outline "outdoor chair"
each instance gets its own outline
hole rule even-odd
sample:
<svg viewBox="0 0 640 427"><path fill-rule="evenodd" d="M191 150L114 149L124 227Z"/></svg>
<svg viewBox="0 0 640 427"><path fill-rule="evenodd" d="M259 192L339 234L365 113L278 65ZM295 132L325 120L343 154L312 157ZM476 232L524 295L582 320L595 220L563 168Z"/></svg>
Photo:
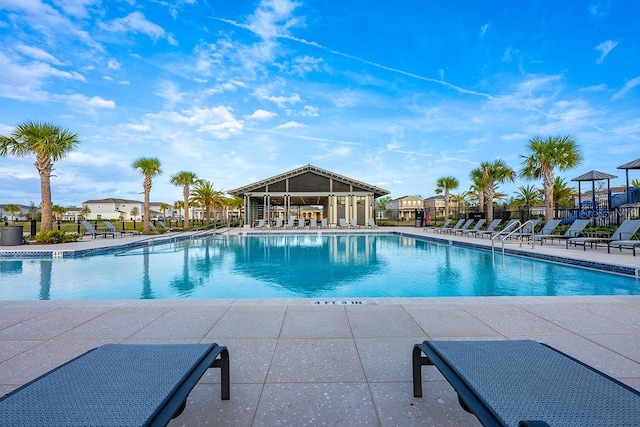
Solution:
<svg viewBox="0 0 640 427"><path fill-rule="evenodd" d="M134 230L119 230L108 220L103 220L104 225L106 226L108 230L114 234L114 235L119 233L121 237L122 237L128 234L132 236L140 233Z"/></svg>
<svg viewBox="0 0 640 427"><path fill-rule="evenodd" d="M258 229L263 229L265 226L265 220L263 219L259 219L257 225L254 227Z"/></svg>
<svg viewBox="0 0 640 427"><path fill-rule="evenodd" d="M301 219L303 218L299 219L298 218L297 224L297 228L300 229L304 229L305 227L305 219Z"/></svg>
<svg viewBox="0 0 640 427"><path fill-rule="evenodd" d="M312 218L311 217L309 224L309 228L312 229L317 229L317 220Z"/></svg>
<svg viewBox="0 0 640 427"><path fill-rule="evenodd" d="M623 248L624 249L631 249L634 257L636 256L636 248L640 246L640 240L616 240L608 242L608 253L610 253L611 247L617 247L621 252Z"/></svg>
<svg viewBox="0 0 640 427"><path fill-rule="evenodd" d="M495 231L488 233L484 233L480 235L484 238L485 234L486 235L492 239L496 236L499 235L505 235L512 231L516 226L518 224L518 220L514 219L511 219L501 230L497 231Z"/></svg>
<svg viewBox="0 0 640 427"><path fill-rule="evenodd" d="M555 219L546 222L540 232L533 235L533 239L536 240L541 240L544 236L548 236L552 234L559 224L560 224L561 220Z"/></svg>
<svg viewBox="0 0 640 427"><path fill-rule="evenodd" d="M440 230L448 228L450 223L452 222L452 219L447 219L443 224L441 227L425 227L424 230L432 230L435 232L436 230Z"/></svg>
<svg viewBox="0 0 640 427"><path fill-rule="evenodd" d="M640 425L640 392L564 353L544 344L529 340L471 341L427 341L414 345L412 357L414 397L422 397L422 365L432 365L436 367L458 394L458 400L463 408L474 415L485 426L510 426L515 427L538 426L623 426Z"/></svg>
<svg viewBox="0 0 640 427"><path fill-rule="evenodd" d="M348 228L348 226L345 218L339 218L339 222L338 227L341 228Z"/></svg>
<svg viewBox="0 0 640 427"><path fill-rule="evenodd" d="M293 229L295 225L295 220L293 218L289 218L284 228Z"/></svg>
<svg viewBox="0 0 640 427"><path fill-rule="evenodd" d="M84 220L79 222L89 235L90 235L95 239L97 235L101 235L105 238L109 235L113 238L115 238L115 233L111 231L100 231L96 230L96 228L87 221Z"/></svg>
<svg viewBox="0 0 640 427"><path fill-rule="evenodd" d="M485 223L487 219L479 219L477 223L475 224L473 228L470 229L460 230L461 235L468 236L471 234L476 234Z"/></svg>
<svg viewBox="0 0 640 427"><path fill-rule="evenodd" d="M321 227L322 229L329 228L328 221L328 219L327 218L323 218L322 220L321 218Z"/></svg>
<svg viewBox="0 0 640 427"><path fill-rule="evenodd" d="M583 247L586 252L587 243L592 247L597 247L599 243L609 245L615 241L623 241L630 240L640 228L640 220L624 220L615 232L609 237L601 237L597 236L593 237L580 237L567 239L566 244L567 249L570 245L577 246L579 245Z"/></svg>
<svg viewBox="0 0 640 427"><path fill-rule="evenodd" d="M173 228L167 226L165 222L161 220L158 220L157 222L158 224L163 230L168 231L173 231Z"/></svg>
<svg viewBox="0 0 640 427"><path fill-rule="evenodd" d="M565 240L571 238L580 236L590 220L586 219L576 219L571 225L564 234L559 235L555 235L551 233L544 234L542 233L535 238L540 240L540 244L543 245L546 240L551 240L552 245L554 239Z"/></svg>
<svg viewBox="0 0 640 427"><path fill-rule="evenodd" d="M350 221L349 226L352 228L357 229L355 228L360 228L360 225L358 225L357 220L356 218L351 218Z"/></svg>
<svg viewBox="0 0 640 427"><path fill-rule="evenodd" d="M120 426L163 426L183 411L189 393L209 368L220 368L221 400L230 399L229 354L226 347L212 344L107 344L89 351L9 393L0 399L0 425L13 426L78 426L83 425Z"/></svg>
<svg viewBox="0 0 640 427"><path fill-rule="evenodd" d="M447 233L451 230L455 230L460 228L462 225L464 221L464 219L460 219L451 227L447 227L437 228L433 230L434 232L439 233Z"/></svg>
<svg viewBox="0 0 640 427"><path fill-rule="evenodd" d="M283 228L283 220L281 218L277 218L275 223L274 228L279 229Z"/></svg>
<svg viewBox="0 0 640 427"><path fill-rule="evenodd" d="M480 230L475 232L476 237L478 236L482 238L483 238L485 234L491 235L494 231L499 225L502 221L501 219L494 219L487 227L485 230Z"/></svg>
<svg viewBox="0 0 640 427"><path fill-rule="evenodd" d="M371 228L378 228L377 224L375 223L375 219L373 218L369 218L368 223L368 227Z"/></svg>
<svg viewBox="0 0 640 427"><path fill-rule="evenodd" d="M467 230L471 225L474 221L473 219L468 219L458 228L453 228L447 231L448 234L456 234L463 231Z"/></svg>

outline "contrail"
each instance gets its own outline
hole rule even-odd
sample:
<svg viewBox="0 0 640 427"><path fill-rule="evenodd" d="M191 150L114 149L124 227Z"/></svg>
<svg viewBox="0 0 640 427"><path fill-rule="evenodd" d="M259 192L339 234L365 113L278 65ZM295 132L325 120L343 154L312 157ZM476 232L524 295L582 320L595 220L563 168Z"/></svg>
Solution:
<svg viewBox="0 0 640 427"><path fill-rule="evenodd" d="M364 59L359 57L335 50L329 48L314 41L310 41L285 34L280 34L275 37L285 39L326 51L334 55L340 56L369 65L373 67L399 74L419 80L441 85L460 93L483 97L487 99L494 99L494 97L488 94L469 90L444 81L426 77L391 67ZM213 19L253 32L249 26L228 19L218 18Z"/></svg>

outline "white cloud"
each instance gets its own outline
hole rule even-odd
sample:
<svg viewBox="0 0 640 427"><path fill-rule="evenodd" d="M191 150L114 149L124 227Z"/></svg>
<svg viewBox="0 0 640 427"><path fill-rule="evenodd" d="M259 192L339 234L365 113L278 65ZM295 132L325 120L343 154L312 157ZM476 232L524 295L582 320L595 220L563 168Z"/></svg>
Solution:
<svg viewBox="0 0 640 427"><path fill-rule="evenodd" d="M627 92L631 91L635 87L640 85L640 76L638 76L626 82L622 89L614 94L612 98L614 100L618 99L626 95Z"/></svg>
<svg viewBox="0 0 640 427"><path fill-rule="evenodd" d="M51 63L57 65L62 65L62 62L52 55L40 48L29 46L23 44L19 44L14 48L18 51L30 57L30 58Z"/></svg>
<svg viewBox="0 0 640 427"><path fill-rule="evenodd" d="M249 18L247 27L253 32L257 34L265 40L271 39L287 33L289 28L301 26L302 24L301 20L292 16L293 11L300 5L300 3L287 0L263 0L257 10Z"/></svg>
<svg viewBox="0 0 640 427"><path fill-rule="evenodd" d="M167 103L166 107L170 108L179 103L183 102L186 95L184 92L180 92L177 84L171 81L164 80L160 82L158 90L154 93L158 96L164 99Z"/></svg>
<svg viewBox="0 0 640 427"><path fill-rule="evenodd" d="M121 67L121 63L118 61L114 59L112 59L107 62L107 68L111 70L119 70Z"/></svg>
<svg viewBox="0 0 640 427"><path fill-rule="evenodd" d="M208 133L213 136L219 139L225 139L238 132L243 129L243 122L238 120L234 117L232 108L221 106L210 108L196 108L184 110L180 113L172 111L164 111L157 113L149 113L145 117L161 127L171 123L192 127L199 131Z"/></svg>
<svg viewBox="0 0 640 427"><path fill-rule="evenodd" d="M89 97L82 94L73 94L71 95L51 95L51 99L63 101L75 110L82 111L89 109L104 108L108 109L115 108L115 101L105 99L99 96Z"/></svg>
<svg viewBox="0 0 640 427"><path fill-rule="evenodd" d="M608 40L606 41L601 43L594 49L600 51L600 57L595 61L599 64L603 63L604 60L607 55L618 45L617 41Z"/></svg>
<svg viewBox="0 0 640 427"><path fill-rule="evenodd" d="M319 115L318 112L318 108L313 106L307 105L307 107L306 105L301 113L302 116L309 117L316 117Z"/></svg>
<svg viewBox="0 0 640 427"><path fill-rule="evenodd" d="M295 94L288 96L275 96L268 94L266 88L259 88L255 90L255 94L258 98L270 101L282 108L289 104L294 104L298 103L302 101L299 95Z"/></svg>
<svg viewBox="0 0 640 427"><path fill-rule="evenodd" d="M144 34L155 40L165 37L165 32L163 28L158 25L151 22L146 19L143 13L139 12L133 12L123 18L118 18L106 23L101 24L102 27L107 30L112 32L133 33L139 33Z"/></svg>
<svg viewBox="0 0 640 427"><path fill-rule="evenodd" d="M484 37L489 27L489 24L485 24L480 27L480 37Z"/></svg>
<svg viewBox="0 0 640 427"><path fill-rule="evenodd" d="M121 125L126 129L131 130L139 132L146 132L150 130L150 126L143 124L124 124L126 125Z"/></svg>
<svg viewBox="0 0 640 427"><path fill-rule="evenodd" d="M290 121L275 127L278 129L284 129L297 128L301 128L305 127L305 125L295 121Z"/></svg>
<svg viewBox="0 0 640 427"><path fill-rule="evenodd" d="M55 0L54 3L58 6L62 8L66 13L75 17L82 18L87 18L89 14L87 7L93 4L99 3L99 0Z"/></svg>
<svg viewBox="0 0 640 427"><path fill-rule="evenodd" d="M260 109L258 109L250 115L245 116L246 119L251 120L268 120L270 119L278 116L278 114L274 112L270 112Z"/></svg>

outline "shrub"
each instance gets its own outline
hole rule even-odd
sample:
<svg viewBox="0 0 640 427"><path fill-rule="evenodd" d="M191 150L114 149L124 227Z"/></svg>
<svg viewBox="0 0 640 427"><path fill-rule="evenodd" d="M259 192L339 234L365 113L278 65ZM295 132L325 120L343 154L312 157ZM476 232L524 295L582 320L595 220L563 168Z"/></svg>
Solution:
<svg viewBox="0 0 640 427"><path fill-rule="evenodd" d="M78 240L81 236L74 232L68 232L57 230L46 230L38 233L35 237L36 242L40 244L54 244L61 243L74 242Z"/></svg>

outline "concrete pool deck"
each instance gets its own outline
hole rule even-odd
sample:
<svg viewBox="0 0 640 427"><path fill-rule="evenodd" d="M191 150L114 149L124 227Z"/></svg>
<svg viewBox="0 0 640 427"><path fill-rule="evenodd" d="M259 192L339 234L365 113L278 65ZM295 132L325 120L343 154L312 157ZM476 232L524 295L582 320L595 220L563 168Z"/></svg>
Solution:
<svg viewBox="0 0 640 427"><path fill-rule="evenodd" d="M411 371L411 351L413 344L428 339L534 339L551 345L640 390L640 296L587 296L581 297L375 298L367 299L364 305L340 305L324 298L318 306L313 299L13 301L0 301L0 396L89 349L110 342L150 343L215 342L228 347L231 355L231 401L221 401L217 369L206 374L191 394L184 413L169 425L358 425L405 426L479 425L475 418L462 410L452 389L434 367L423 367L424 398L412 398ZM607 253L606 249L567 249L558 243L521 249L640 268L640 257L633 257L630 251ZM73 244L76 248L117 244L134 238L98 239ZM443 237L420 229L382 228L374 230ZM448 235L444 237L491 245L485 240ZM63 250L60 244L50 250Z"/></svg>

